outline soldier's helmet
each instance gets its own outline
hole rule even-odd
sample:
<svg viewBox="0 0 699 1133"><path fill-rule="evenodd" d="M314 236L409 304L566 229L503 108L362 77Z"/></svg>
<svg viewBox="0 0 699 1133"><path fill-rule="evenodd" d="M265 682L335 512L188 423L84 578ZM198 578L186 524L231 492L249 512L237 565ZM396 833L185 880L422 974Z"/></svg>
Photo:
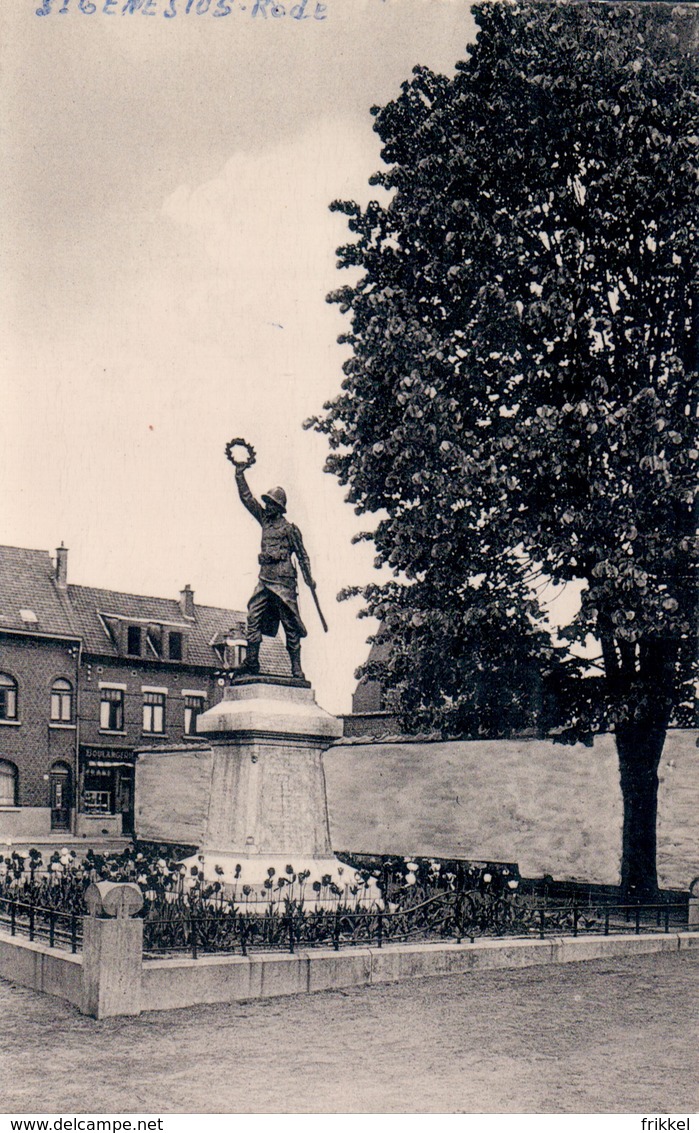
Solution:
<svg viewBox="0 0 699 1133"><path fill-rule="evenodd" d="M281 487L277 487L270 489L268 493L263 493L261 498L266 503L272 503L279 507L284 513L286 510L287 498L284 489Z"/></svg>

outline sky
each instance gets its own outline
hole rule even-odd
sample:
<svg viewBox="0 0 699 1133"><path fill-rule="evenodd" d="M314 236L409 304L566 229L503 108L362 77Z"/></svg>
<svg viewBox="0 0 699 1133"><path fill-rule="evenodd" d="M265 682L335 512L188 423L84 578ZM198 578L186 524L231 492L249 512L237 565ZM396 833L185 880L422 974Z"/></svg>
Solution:
<svg viewBox="0 0 699 1133"><path fill-rule="evenodd" d="M288 515L302 530L331 632L324 636L307 592L300 595L309 633L302 658L320 703L333 712L347 711L372 623L355 617L361 604L335 601L340 588L375 577L371 545L351 545L351 536L363 527L334 478L323 472L326 442L301 425L339 390L346 349L335 342L347 323L324 296L343 282L334 251L348 237L344 219L327 209L334 198L370 199L369 177L381 164L370 107L390 101L418 62L451 75L476 30L463 0L314 0L274 17L270 0L231 0L229 16L213 16L218 0L130 0L100 0L93 12L88 0L12 0L0 11L2 170L0 174L0 332L2 411L0 415L0 543L53 551L62 540L69 549L69 581L172 598L189 582L199 602L243 610L256 582L259 528L239 503L224 444L243 435L258 451L249 481L257 495L280 483L289 496Z"/></svg>

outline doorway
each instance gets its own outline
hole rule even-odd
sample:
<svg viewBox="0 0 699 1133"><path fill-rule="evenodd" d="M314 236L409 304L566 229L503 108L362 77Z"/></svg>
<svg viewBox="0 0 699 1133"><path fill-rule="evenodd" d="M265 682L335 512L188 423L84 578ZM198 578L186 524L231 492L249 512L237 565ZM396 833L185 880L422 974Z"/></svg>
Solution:
<svg viewBox="0 0 699 1133"><path fill-rule="evenodd" d="M70 767L66 764L60 762L53 765L50 772L50 789L51 831L68 831L70 827L70 817L72 805L72 776Z"/></svg>
<svg viewBox="0 0 699 1133"><path fill-rule="evenodd" d="M122 834L127 835L133 835L134 831L134 775L132 766L123 766L119 768L116 811L122 815Z"/></svg>

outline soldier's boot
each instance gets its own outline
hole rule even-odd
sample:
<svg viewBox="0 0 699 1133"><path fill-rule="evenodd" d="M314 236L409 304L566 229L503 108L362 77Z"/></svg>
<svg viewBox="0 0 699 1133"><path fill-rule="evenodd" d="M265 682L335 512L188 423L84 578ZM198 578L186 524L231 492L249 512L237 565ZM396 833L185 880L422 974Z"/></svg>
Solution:
<svg viewBox="0 0 699 1133"><path fill-rule="evenodd" d="M288 648L291 665L292 677L303 680L305 679L305 675L301 666L300 655L301 651L299 646Z"/></svg>
<svg viewBox="0 0 699 1133"><path fill-rule="evenodd" d="M259 659L259 653L260 647L259 643L248 644L247 648L245 660L242 666L242 672L250 674L259 674L260 670Z"/></svg>

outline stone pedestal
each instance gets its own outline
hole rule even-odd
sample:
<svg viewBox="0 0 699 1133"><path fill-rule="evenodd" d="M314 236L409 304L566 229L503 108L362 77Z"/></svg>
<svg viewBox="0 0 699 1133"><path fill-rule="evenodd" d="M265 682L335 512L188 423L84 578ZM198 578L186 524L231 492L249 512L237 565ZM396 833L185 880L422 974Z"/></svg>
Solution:
<svg viewBox="0 0 699 1133"><path fill-rule="evenodd" d="M137 817L143 818L138 837L154 837L153 813L159 806L156 837L177 842L178 832L167 838L167 799L160 793L165 787L179 815L174 828L197 830L199 851L184 864L203 873L206 882L220 881L233 899L252 903L286 897L303 898L308 904L338 898L337 889L347 902L379 898L376 888L359 883L354 871L336 860L331 847L322 754L342 733L342 723L317 705L310 684L292 679L249 676L226 688L223 700L198 718L197 731L205 746L187 753L182 747L142 753L137 764ZM181 820L189 798L192 814L188 824ZM149 809L148 795L155 801Z"/></svg>
<svg viewBox="0 0 699 1133"><path fill-rule="evenodd" d="M259 682L227 686L224 699L198 719L198 732L210 739L213 757L208 820L203 849L208 856L221 854L257 858L269 855L319 859L333 857L330 841L324 774L321 760L323 751L342 733L342 724L316 704L312 689Z"/></svg>

